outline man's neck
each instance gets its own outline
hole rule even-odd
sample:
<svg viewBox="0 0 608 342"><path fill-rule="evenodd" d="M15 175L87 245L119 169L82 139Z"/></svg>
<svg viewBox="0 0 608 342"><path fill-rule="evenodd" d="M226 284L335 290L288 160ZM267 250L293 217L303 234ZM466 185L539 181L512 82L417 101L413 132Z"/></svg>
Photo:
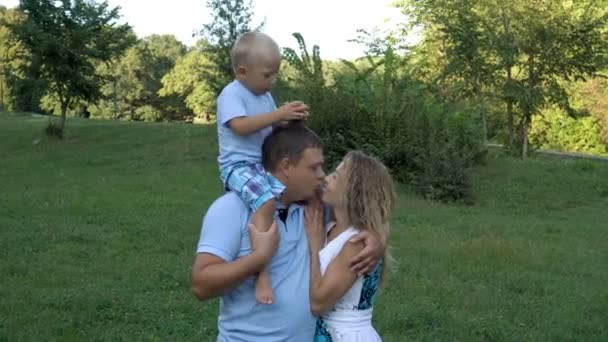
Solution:
<svg viewBox="0 0 608 342"><path fill-rule="evenodd" d="M293 199L293 197L290 192L286 187L279 200L279 201L284 207L288 207L293 203L297 201ZM270 173L280 182L285 186L286 182L284 178L279 175L272 172Z"/></svg>
<svg viewBox="0 0 608 342"><path fill-rule="evenodd" d="M279 201L283 206L288 207L293 203L298 201L293 199L287 189L286 189L281 196L279 200Z"/></svg>

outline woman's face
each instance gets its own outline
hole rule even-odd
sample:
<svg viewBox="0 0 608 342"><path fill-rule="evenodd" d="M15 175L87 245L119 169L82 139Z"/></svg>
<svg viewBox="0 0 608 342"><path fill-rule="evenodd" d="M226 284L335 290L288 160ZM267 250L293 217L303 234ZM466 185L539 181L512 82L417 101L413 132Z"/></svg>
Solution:
<svg viewBox="0 0 608 342"><path fill-rule="evenodd" d="M333 207L339 207L344 206L345 203L341 203L344 199L344 193L346 188L345 183L346 179L345 178L347 163L343 160L333 172L325 177L325 182L322 200Z"/></svg>

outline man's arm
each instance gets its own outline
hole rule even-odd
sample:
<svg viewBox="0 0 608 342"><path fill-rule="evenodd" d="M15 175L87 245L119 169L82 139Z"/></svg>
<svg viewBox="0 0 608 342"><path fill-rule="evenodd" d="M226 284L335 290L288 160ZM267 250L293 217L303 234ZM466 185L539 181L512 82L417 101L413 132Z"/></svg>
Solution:
<svg viewBox="0 0 608 342"><path fill-rule="evenodd" d="M260 232L251 225L249 227L249 235L252 251L249 255L238 257L242 242L242 234L248 234L243 226L247 221L248 210L242 202L224 197L216 201L209 209L205 217L194 263L192 270L191 281L192 292L199 300L203 300L215 297L232 289L242 283L249 277L260 271L273 255L278 245L278 235L275 223L270 228L267 232Z"/></svg>
<svg viewBox="0 0 608 342"><path fill-rule="evenodd" d="M196 298L201 301L219 296L243 283L248 277L252 276L261 271L265 263L264 257L259 254L254 253L238 259L232 262L227 262L221 258L211 253L200 253L196 255L193 267L191 280L192 284L192 291Z"/></svg>
<svg viewBox="0 0 608 342"><path fill-rule="evenodd" d="M384 254L386 246L386 241L382 241L376 234L368 231L362 231L349 240L350 243L356 243L363 242L364 248L355 256L351 259L350 264L351 270L360 276L368 273L374 270L379 260Z"/></svg>

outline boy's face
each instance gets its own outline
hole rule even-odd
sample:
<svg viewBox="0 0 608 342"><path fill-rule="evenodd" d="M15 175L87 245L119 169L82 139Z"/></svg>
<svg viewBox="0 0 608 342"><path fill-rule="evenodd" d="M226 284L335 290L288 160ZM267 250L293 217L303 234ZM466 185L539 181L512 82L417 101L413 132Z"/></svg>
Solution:
<svg viewBox="0 0 608 342"><path fill-rule="evenodd" d="M259 95L271 90L276 82L281 62L281 54L277 51L264 51L253 56L252 61L245 66L239 66L237 73L239 77L251 91Z"/></svg>

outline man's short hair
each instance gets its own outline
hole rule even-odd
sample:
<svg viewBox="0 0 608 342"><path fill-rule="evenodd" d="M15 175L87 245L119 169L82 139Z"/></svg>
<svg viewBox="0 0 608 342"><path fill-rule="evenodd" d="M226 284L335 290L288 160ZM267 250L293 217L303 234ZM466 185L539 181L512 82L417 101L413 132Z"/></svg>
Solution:
<svg viewBox="0 0 608 342"><path fill-rule="evenodd" d="M280 54L280 49L276 42L269 36L261 32L254 31L245 33L239 37L231 49L230 56L232 68L236 71L239 66L246 65L251 62L253 55L260 52L259 49L271 49L276 50L276 52Z"/></svg>
<svg viewBox="0 0 608 342"><path fill-rule="evenodd" d="M322 143L320 138L311 130L304 125L303 122L295 121L291 121L287 126L275 128L273 132L267 136L262 145L262 163L265 169L269 172L273 172L281 161L286 157L292 163L297 164L300 160L304 151L309 148L323 148Z"/></svg>

